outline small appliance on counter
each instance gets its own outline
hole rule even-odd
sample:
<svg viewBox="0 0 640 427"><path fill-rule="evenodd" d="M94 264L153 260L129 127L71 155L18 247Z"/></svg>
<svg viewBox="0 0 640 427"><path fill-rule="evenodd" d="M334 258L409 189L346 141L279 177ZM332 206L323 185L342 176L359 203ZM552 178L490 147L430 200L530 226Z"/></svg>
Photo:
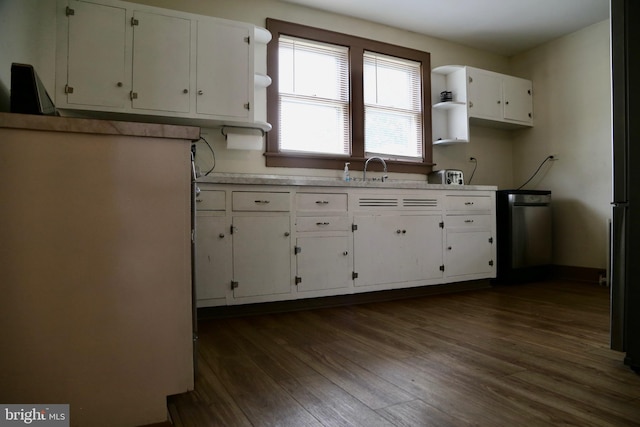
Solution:
<svg viewBox="0 0 640 427"><path fill-rule="evenodd" d="M464 179L462 170L446 169L442 170L434 171L427 175L427 179L428 183L433 184L464 185Z"/></svg>

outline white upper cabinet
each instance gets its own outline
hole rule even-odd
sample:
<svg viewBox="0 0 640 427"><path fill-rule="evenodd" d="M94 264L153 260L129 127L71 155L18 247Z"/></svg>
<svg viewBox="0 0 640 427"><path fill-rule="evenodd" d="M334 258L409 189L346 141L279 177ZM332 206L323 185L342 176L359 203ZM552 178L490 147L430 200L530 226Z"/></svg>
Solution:
<svg viewBox="0 0 640 427"><path fill-rule="evenodd" d="M133 80L131 96L133 109L168 111L189 113L190 107L191 20L182 18L135 10L132 17L133 37L133 67L132 72Z"/></svg>
<svg viewBox="0 0 640 427"><path fill-rule="evenodd" d="M238 70L249 70L251 57L250 46L252 35L247 27L232 24L208 25L199 24L197 34L197 92L196 103L197 113L218 116L227 116L248 119L251 106L249 89L253 84L253 75L249 73L239 73Z"/></svg>
<svg viewBox="0 0 640 427"><path fill-rule="evenodd" d="M493 121L511 123L531 127L533 114L532 91L532 85L531 81L475 68L467 67L468 80L467 81L469 117Z"/></svg>
<svg viewBox="0 0 640 427"><path fill-rule="evenodd" d="M434 144L445 144L466 143L470 141L469 123L509 129L528 127L533 126L532 81L466 66L443 66L432 69L432 128Z"/></svg>
<svg viewBox="0 0 640 427"><path fill-rule="evenodd" d="M512 77L503 80L504 117L505 120L525 123L529 125L533 125L532 81L524 79Z"/></svg>
<svg viewBox="0 0 640 427"><path fill-rule="evenodd" d="M267 131L272 128L266 121L266 87L272 82L266 74L266 45L272 36L267 30L249 24L114 0L57 0L57 24L55 104L64 115L79 115L101 118L108 117L139 121L142 114L145 121L215 127L222 125L253 127Z"/></svg>
<svg viewBox="0 0 640 427"><path fill-rule="evenodd" d="M61 77L65 77L61 95L56 100L59 105L61 97L68 105L124 108L128 93L125 70L126 64L125 50L126 46L126 12L124 8L77 1L70 1L64 12L68 20L68 49L66 53L68 64L68 73ZM87 38L86 34L94 34Z"/></svg>

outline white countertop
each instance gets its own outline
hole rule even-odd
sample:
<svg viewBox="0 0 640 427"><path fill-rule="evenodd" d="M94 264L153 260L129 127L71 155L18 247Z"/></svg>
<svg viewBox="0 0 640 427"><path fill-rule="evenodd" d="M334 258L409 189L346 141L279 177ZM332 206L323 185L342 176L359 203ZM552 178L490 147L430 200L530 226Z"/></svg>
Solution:
<svg viewBox="0 0 640 427"><path fill-rule="evenodd" d="M401 189L462 190L497 190L497 186L477 185L460 185L430 184L425 181L411 180L397 180L391 179L385 182L368 180L366 182L359 179L346 182L336 178L299 176L247 174L227 173L213 173L207 176L198 177L197 182L202 183L225 184L264 185L305 186L334 187L359 188L378 188Z"/></svg>

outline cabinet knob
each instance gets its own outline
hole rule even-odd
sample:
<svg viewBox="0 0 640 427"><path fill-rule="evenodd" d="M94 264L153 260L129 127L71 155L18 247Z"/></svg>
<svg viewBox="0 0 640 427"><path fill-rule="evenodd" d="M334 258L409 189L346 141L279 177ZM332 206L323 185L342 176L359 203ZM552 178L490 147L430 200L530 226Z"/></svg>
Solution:
<svg viewBox="0 0 640 427"><path fill-rule="evenodd" d="M501 104L501 101L499 100L498 99L497 104Z"/></svg>
<svg viewBox="0 0 640 427"><path fill-rule="evenodd" d="M472 108L473 106L473 102L469 102L469 107Z"/></svg>
<svg viewBox="0 0 640 427"><path fill-rule="evenodd" d="M347 256L348 255L348 251L344 251L343 254L343 256Z"/></svg>
<svg viewBox="0 0 640 427"><path fill-rule="evenodd" d="M402 234L406 234L407 230L403 229L402 232Z"/></svg>
<svg viewBox="0 0 640 427"><path fill-rule="evenodd" d="M505 101L505 104L508 105L509 103L509 101Z"/></svg>
<svg viewBox="0 0 640 427"><path fill-rule="evenodd" d="M122 87L123 85L123 83L121 82L117 82L117 87Z"/></svg>
<svg viewBox="0 0 640 427"><path fill-rule="evenodd" d="M285 238L286 237L290 236L290 231L289 233L288 231L284 233Z"/></svg>
<svg viewBox="0 0 640 427"><path fill-rule="evenodd" d="M453 247L449 246L448 245L447 250L451 251L449 250L452 250L452 248Z"/></svg>
<svg viewBox="0 0 640 427"><path fill-rule="evenodd" d="M183 93L186 94L190 91L187 89L183 89Z"/></svg>
<svg viewBox="0 0 640 427"><path fill-rule="evenodd" d="M396 231L397 234L401 234L402 230L398 229Z"/></svg>
<svg viewBox="0 0 640 427"><path fill-rule="evenodd" d="M224 233L220 233L219 236L219 238L224 238L225 236L225 234Z"/></svg>
<svg viewBox="0 0 640 427"><path fill-rule="evenodd" d="M204 91L202 90L198 90L198 95L203 95L204 93Z"/></svg>

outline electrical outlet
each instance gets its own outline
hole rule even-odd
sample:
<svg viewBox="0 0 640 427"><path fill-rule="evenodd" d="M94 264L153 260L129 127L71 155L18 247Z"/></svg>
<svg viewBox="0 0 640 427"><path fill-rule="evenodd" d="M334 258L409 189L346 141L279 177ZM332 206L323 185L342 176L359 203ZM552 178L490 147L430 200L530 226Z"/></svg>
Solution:
<svg viewBox="0 0 640 427"><path fill-rule="evenodd" d="M553 153L549 155L550 159L550 160L554 161L559 160L559 157L557 153Z"/></svg>

